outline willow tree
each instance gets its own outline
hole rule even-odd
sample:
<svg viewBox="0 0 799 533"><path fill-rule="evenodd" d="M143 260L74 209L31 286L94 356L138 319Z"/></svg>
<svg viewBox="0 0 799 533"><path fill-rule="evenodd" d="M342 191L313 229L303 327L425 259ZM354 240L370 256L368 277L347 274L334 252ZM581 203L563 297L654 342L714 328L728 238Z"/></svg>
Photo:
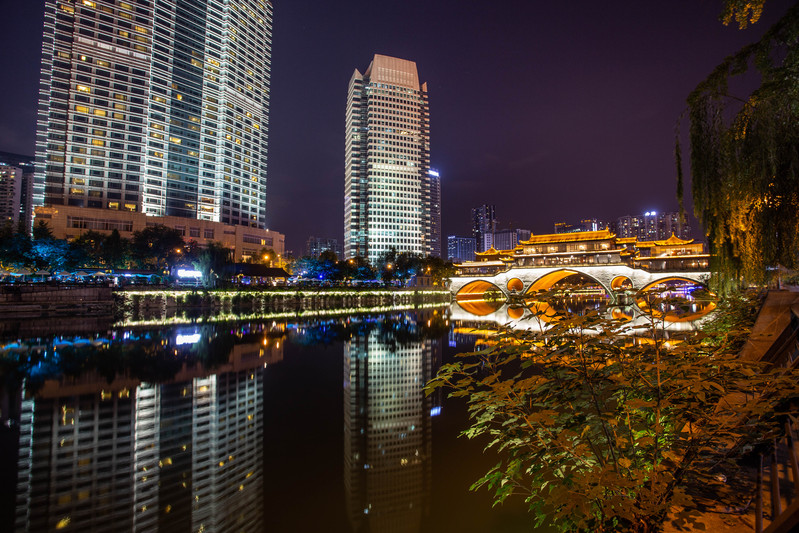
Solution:
<svg viewBox="0 0 799 533"><path fill-rule="evenodd" d="M719 273L717 282L721 288L742 283L761 283L767 280L768 269L779 265L795 269L799 252L799 41L799 5L792 7L759 41L726 58L688 97L688 112L690 123L690 164L695 215L706 229L710 251L714 257L713 270ZM730 0L722 16L725 23L735 20L742 28L759 17L763 2ZM678 194L682 203L683 181L679 141L677 146ZM757 87L739 97L733 89L748 85Z"/></svg>

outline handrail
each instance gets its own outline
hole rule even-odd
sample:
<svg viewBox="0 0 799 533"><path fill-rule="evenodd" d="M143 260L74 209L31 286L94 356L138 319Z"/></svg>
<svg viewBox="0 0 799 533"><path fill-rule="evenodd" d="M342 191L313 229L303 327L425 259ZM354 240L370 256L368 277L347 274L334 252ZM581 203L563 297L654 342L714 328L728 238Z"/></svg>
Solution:
<svg viewBox="0 0 799 533"><path fill-rule="evenodd" d="M757 468L755 522L754 533L789 533L799 527L799 457L796 446L797 442L796 430L790 420L785 421L785 435L778 439L775 438L770 448L759 453ZM790 321L764 354L760 360L776 366L791 368L797 364L799 352L799 315L796 308L792 308ZM769 524L764 528L766 517L763 503L766 489L769 493ZM768 484L763 481L767 472ZM767 454L770 460L765 461Z"/></svg>

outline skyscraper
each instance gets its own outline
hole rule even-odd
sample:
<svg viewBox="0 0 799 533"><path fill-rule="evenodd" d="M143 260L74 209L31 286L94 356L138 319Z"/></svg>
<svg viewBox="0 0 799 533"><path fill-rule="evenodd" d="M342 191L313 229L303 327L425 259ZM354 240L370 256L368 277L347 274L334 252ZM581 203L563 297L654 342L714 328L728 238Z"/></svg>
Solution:
<svg viewBox="0 0 799 533"><path fill-rule="evenodd" d="M441 212L441 181L440 174L437 170L429 169L430 187L430 240L431 244L429 254L440 258L442 254Z"/></svg>
<svg viewBox="0 0 799 533"><path fill-rule="evenodd" d="M473 223L472 230L473 235L476 241L476 252L483 252L489 249L493 246L493 235L497 227L497 223L495 213L495 205L485 204L472 209L472 219Z"/></svg>
<svg viewBox="0 0 799 533"><path fill-rule="evenodd" d="M363 75L356 69L350 80L346 114L345 169L345 257L363 256L374 262L383 254L394 248L399 252L408 252L426 255L432 253L431 187L429 171L429 116L426 83L420 85L415 62L381 55L376 55Z"/></svg>
<svg viewBox="0 0 799 533"><path fill-rule="evenodd" d="M34 189L34 205L73 206L146 213L155 216L177 216L262 228L266 227L266 172L271 43L273 7L269 0L229 0L221 3L204 0L84 0L77 2L46 0L36 155L37 167Z"/></svg>

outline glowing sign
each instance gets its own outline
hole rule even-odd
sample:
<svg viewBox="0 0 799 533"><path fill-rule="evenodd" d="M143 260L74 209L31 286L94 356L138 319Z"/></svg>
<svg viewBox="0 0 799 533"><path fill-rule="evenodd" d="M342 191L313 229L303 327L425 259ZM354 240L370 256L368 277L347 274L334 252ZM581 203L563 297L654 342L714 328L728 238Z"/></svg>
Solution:
<svg viewBox="0 0 799 533"><path fill-rule="evenodd" d="M191 269L178 269L177 276L181 278L191 278L198 279L202 277L202 273L200 271Z"/></svg>
<svg viewBox="0 0 799 533"><path fill-rule="evenodd" d="M438 171L431 169L428 172L429 175L435 177L439 177L440 175Z"/></svg>
<svg viewBox="0 0 799 533"><path fill-rule="evenodd" d="M442 408L440 406L436 406L432 408L431 407L430 414L431 417L440 415L441 413Z"/></svg>
<svg viewBox="0 0 799 533"><path fill-rule="evenodd" d="M199 341L201 337L200 333L196 333L192 334L186 335L179 334L176 336L175 343L177 345L195 344Z"/></svg>

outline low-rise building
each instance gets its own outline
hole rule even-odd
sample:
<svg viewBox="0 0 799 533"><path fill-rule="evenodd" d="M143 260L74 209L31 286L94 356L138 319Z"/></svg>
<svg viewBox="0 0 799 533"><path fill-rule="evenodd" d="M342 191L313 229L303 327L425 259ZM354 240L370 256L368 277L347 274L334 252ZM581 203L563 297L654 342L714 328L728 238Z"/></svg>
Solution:
<svg viewBox="0 0 799 533"><path fill-rule="evenodd" d="M137 212L85 208L69 206L40 206L35 208L35 223L41 220L47 223L54 237L62 239L73 239L90 230L109 235L115 228L123 238L132 238L134 233L150 226L162 225L180 231L186 242L195 241L199 246L204 246L213 241L233 250L234 261L247 261L256 256L261 249L269 248L282 255L285 247L285 235L271 230L175 216L153 217Z"/></svg>

